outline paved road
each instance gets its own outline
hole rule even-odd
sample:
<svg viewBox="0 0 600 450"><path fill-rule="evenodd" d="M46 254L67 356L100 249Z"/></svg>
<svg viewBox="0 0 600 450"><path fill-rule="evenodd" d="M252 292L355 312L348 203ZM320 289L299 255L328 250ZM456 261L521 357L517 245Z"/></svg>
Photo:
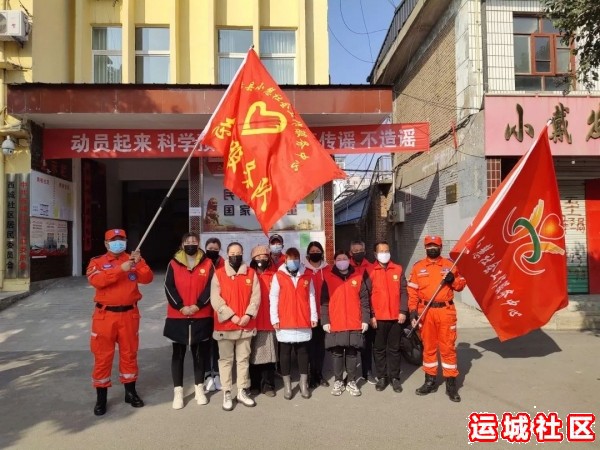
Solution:
<svg viewBox="0 0 600 450"><path fill-rule="evenodd" d="M212 395L208 406L199 406L194 403L190 360L186 366L186 407L178 411L171 410L170 344L161 336L165 306L159 274L158 281L144 288L145 299L140 305L142 312L139 391L148 406L135 410L122 401L122 387L116 384L109 392L109 412L99 419L91 413L95 397L90 381L92 359L88 349L89 321L92 291L83 278L66 279L0 312L0 448L116 449L206 447L217 448L375 448L446 449L467 447L467 420L471 412L490 412L501 416L503 412L547 413L554 410L564 420L569 412L593 413L600 418L600 335L586 332L537 332L501 344L488 326L459 329L458 349L462 403L451 403L441 388L436 394L418 398L413 392L423 381L422 371L406 364L403 371L404 393L396 394L389 388L380 394L370 385L363 386L363 397L353 398L346 394L338 398L332 397L326 389L317 389L309 401L298 396L287 402L280 393L273 399L258 396L256 409L237 406L230 414L221 410L221 393ZM510 443L480 444L488 448L513 448ZM579 448L597 448L597 444L562 444Z"/></svg>

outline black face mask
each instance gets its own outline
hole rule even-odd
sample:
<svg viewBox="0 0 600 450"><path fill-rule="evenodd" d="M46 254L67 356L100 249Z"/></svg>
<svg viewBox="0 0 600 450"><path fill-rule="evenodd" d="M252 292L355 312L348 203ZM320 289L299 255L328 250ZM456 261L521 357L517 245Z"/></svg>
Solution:
<svg viewBox="0 0 600 450"><path fill-rule="evenodd" d="M352 256L355 262L359 264L364 260L365 256L365 252L361 252L357 253L354 253Z"/></svg>
<svg viewBox="0 0 600 450"><path fill-rule="evenodd" d="M187 255L192 256L196 254L198 250L198 245L184 245L183 248L184 251Z"/></svg>
<svg viewBox="0 0 600 450"><path fill-rule="evenodd" d="M206 250L205 252L207 257L213 261L214 262L216 262L219 257L219 251L217 250Z"/></svg>
<svg viewBox="0 0 600 450"><path fill-rule="evenodd" d="M434 259L439 257L441 253L441 249L439 248L428 248L430 249L426 249L426 253L429 258Z"/></svg>
<svg viewBox="0 0 600 450"><path fill-rule="evenodd" d="M230 266L237 272L239 269L242 263L242 255L236 255L232 256L229 256L228 259Z"/></svg>
<svg viewBox="0 0 600 450"><path fill-rule="evenodd" d="M321 261L323 258L323 254L321 253L309 253L308 256L309 261L314 262L316 263Z"/></svg>

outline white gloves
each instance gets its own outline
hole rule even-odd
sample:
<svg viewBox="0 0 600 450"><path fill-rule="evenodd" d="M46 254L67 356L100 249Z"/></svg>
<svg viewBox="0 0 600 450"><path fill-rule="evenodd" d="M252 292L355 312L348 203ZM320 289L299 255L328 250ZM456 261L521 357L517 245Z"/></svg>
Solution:
<svg viewBox="0 0 600 450"><path fill-rule="evenodd" d="M330 333L330 324L324 324L323 326L323 330L327 333Z"/></svg>
<svg viewBox="0 0 600 450"><path fill-rule="evenodd" d="M362 323L362 333L368 332L367 331L369 327L369 324L367 323Z"/></svg>

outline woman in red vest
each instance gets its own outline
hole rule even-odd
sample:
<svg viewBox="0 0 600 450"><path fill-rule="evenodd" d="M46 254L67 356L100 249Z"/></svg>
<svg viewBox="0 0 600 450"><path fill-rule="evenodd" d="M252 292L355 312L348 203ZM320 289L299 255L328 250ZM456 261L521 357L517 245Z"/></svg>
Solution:
<svg viewBox="0 0 600 450"><path fill-rule="evenodd" d="M298 250L292 247L285 252L286 260L284 264L280 266L273 278L270 293L270 316L279 344L279 357L281 374L284 382L284 398L290 400L292 396L291 381L291 354L294 349L297 356L300 375L300 391L303 398L310 398L310 392L308 388L308 368L309 362L308 347L312 334L311 329L317 325L318 318L315 300L315 293L312 281L312 273L305 270L304 265L300 263L300 254Z"/></svg>
<svg viewBox="0 0 600 450"><path fill-rule="evenodd" d="M270 321L269 296L272 280L276 270L272 267L268 247L263 244L252 248L250 267L254 269L257 273L261 290L261 304L256 317L257 334L252 340L250 360L250 375L251 383L250 392L255 395L261 392L270 397L275 397L275 364L277 360L277 343L274 329Z"/></svg>
<svg viewBox="0 0 600 450"><path fill-rule="evenodd" d="M181 246L170 262L167 268L164 285L168 303L167 308L167 315L163 334L173 342L173 349L171 367L174 389L173 409L180 409L184 407L183 396L183 377L184 361L187 345L190 345L193 361L195 385L195 398L198 404L203 405L208 403L204 392L205 356L210 353L210 338L213 326L213 311L210 305L210 284L214 271L213 264L199 248L199 236L194 233L187 233L182 236Z"/></svg>
<svg viewBox="0 0 600 450"><path fill-rule="evenodd" d="M325 334L320 323L312 331L312 335L309 347L310 368L309 387L314 389L318 386L329 387L328 381L323 377L322 372L325 350L324 344ZM322 285L324 281L324 271L331 269L324 259L324 247L317 241L313 241L308 244L305 265L306 270L312 273L312 279L315 290L315 294L318 318L320 318L320 302Z"/></svg>
<svg viewBox="0 0 600 450"><path fill-rule="evenodd" d="M219 354L217 342L211 337L210 342L210 351L205 358L205 391L206 393L217 390L221 390L221 385L218 366ZM225 263L224 259L219 255L222 247L221 241L215 237L210 237L206 240L204 249L206 256L212 261L215 270L223 267Z"/></svg>
<svg viewBox="0 0 600 450"><path fill-rule="evenodd" d="M329 271L324 272L325 278L321 295L321 320L325 333L325 348L332 352L335 381L331 394L339 397L346 388L352 396L358 396L362 394L356 383L357 361L357 353L364 345L363 333L367 332L370 313L369 295L362 271L350 266L350 257L348 253L342 250L336 250L334 259L335 266ZM343 375L345 367L348 377L348 385L344 386Z"/></svg>
<svg viewBox="0 0 600 450"><path fill-rule="evenodd" d="M224 265L216 270L211 283L211 304L215 313L215 319L213 336L218 342L220 358L218 362L223 394L223 409L230 412L233 408L233 401L231 391L233 382L232 377L232 369L235 360L236 366L237 401L248 407L254 407L256 404L247 391L250 386L249 371L249 362L252 337L256 335L256 316L259 310L261 294L259 281L255 271L243 262L243 246L237 242L231 242L227 248L227 260Z"/></svg>

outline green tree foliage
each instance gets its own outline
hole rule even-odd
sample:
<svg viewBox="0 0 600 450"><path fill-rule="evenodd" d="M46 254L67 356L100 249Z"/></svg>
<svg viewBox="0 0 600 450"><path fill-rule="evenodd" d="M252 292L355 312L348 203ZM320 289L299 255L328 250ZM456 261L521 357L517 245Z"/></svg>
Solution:
<svg viewBox="0 0 600 450"><path fill-rule="evenodd" d="M599 80L600 56L600 0L541 0L545 12L564 36L563 40L565 43L574 42L574 48L573 52L577 57L577 63L576 78L582 82L586 89L591 90L595 82Z"/></svg>

